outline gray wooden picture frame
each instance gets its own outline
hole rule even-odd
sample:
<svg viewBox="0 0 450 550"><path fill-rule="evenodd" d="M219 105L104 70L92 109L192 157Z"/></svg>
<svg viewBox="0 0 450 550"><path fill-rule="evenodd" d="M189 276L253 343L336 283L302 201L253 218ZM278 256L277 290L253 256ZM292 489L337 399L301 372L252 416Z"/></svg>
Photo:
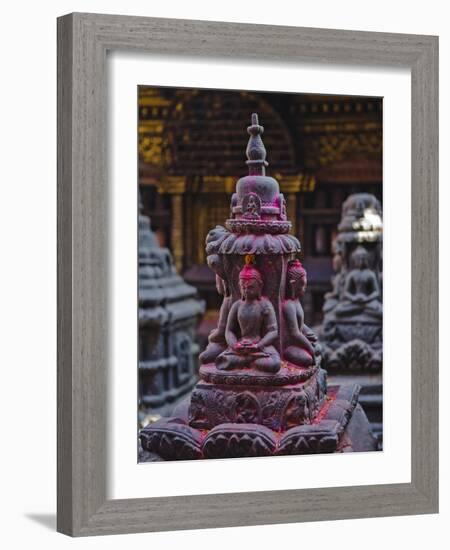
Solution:
<svg viewBox="0 0 450 550"><path fill-rule="evenodd" d="M75 536L282 523L353 518L433 513L438 512L438 37L427 36L151 18L75 13L58 18L58 481L57 530ZM107 500L106 447L107 421L106 392L108 365L108 190L106 148L106 53L112 50L133 50L141 53L239 58L279 61L402 67L410 68L412 76L412 389L411 401L412 429L412 478L410 483L118 500Z"/></svg>

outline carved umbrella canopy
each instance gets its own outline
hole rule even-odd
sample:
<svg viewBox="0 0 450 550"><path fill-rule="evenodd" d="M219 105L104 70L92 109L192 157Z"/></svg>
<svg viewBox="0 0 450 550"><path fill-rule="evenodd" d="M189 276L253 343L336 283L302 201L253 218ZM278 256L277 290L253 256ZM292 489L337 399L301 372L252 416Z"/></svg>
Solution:
<svg viewBox="0 0 450 550"><path fill-rule="evenodd" d="M359 407L354 415L360 387L353 385L327 388L325 371L320 367L321 356L317 351L317 338L305 324L301 301L307 282L306 273L298 259L300 244L297 238L289 233L291 225L286 216L286 203L276 180L266 175L266 152L261 137L264 130L259 124L257 115L253 113L248 131L250 136L246 152L249 174L238 181L231 202L230 218L226 222L226 228L219 226L211 230L206 239L207 262L216 274L217 287L223 298L217 328L210 334L207 348L200 356L200 379L186 402L176 408L171 418L164 418L144 428L140 434L144 460L149 454L164 459L191 459L329 452L339 451L343 449L368 450L374 449L366 418ZM351 438L345 435L351 423L359 426Z"/></svg>

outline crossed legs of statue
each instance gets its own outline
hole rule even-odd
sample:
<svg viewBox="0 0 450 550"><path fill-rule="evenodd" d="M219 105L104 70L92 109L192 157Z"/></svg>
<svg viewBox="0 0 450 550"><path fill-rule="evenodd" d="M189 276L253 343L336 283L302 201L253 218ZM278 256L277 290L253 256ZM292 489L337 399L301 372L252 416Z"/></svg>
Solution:
<svg viewBox="0 0 450 550"><path fill-rule="evenodd" d="M227 370L252 367L265 372L277 373L281 366L280 356L274 346L267 346L261 351L252 351L247 353L237 352L231 349L228 349L219 355L216 360L216 365L219 370Z"/></svg>
<svg viewBox="0 0 450 550"><path fill-rule="evenodd" d="M284 350L283 355L284 359L297 366L306 367L310 366L314 364L314 359L311 355L306 349L296 346L289 346Z"/></svg>

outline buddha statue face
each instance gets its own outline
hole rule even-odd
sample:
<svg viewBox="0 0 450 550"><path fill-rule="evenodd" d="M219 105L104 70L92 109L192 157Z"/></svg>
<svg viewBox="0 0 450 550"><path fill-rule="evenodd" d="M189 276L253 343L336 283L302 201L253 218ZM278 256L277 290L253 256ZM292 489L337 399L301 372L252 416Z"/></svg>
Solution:
<svg viewBox="0 0 450 550"><path fill-rule="evenodd" d="M247 212L252 213L256 213L257 207L255 199L251 194L247 203L247 209L246 207Z"/></svg>
<svg viewBox="0 0 450 550"><path fill-rule="evenodd" d="M261 294L261 286L259 282L255 279L251 279L247 280L240 280L240 286L242 297L247 300L254 300L260 298Z"/></svg>
<svg viewBox="0 0 450 550"><path fill-rule="evenodd" d="M261 298L262 288L262 279L260 274L258 270L252 266L246 265L241 271L239 277L239 284L242 297L245 300L253 300Z"/></svg>
<svg viewBox="0 0 450 550"><path fill-rule="evenodd" d="M287 273L287 281L289 286L290 292L291 297L295 297L299 298L303 297L306 289L307 283L307 278L306 271L298 260L295 260L289 265Z"/></svg>
<svg viewBox="0 0 450 550"><path fill-rule="evenodd" d="M358 246L352 255L353 265L354 265L356 269L360 269L360 270L364 269L368 267L368 253L363 247L359 246Z"/></svg>
<svg viewBox="0 0 450 550"><path fill-rule="evenodd" d="M306 281L306 277L300 277L302 278L294 279L290 279L289 281L291 288L291 292L292 296L298 297L301 298L303 297L306 289L307 284Z"/></svg>

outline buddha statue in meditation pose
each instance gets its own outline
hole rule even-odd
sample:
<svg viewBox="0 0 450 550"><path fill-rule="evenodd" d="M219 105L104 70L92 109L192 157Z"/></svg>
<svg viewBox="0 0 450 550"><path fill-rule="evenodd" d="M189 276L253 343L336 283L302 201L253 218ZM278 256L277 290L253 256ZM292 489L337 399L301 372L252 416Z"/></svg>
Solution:
<svg viewBox="0 0 450 550"><path fill-rule="evenodd" d="M377 278L374 272L368 267L368 260L369 256L367 251L363 246L358 246L352 254L352 261L354 268L347 275L343 295L343 300L335 307L335 315L339 317L360 315L363 314L373 318L382 318L382 313L381 294Z"/></svg>
<svg viewBox="0 0 450 550"><path fill-rule="evenodd" d="M314 346L317 340L316 336L304 323L304 313L300 301L305 292L307 281L306 272L299 260L289 262L287 273L287 280L286 297L282 305L283 318L284 322L283 339L283 358L293 364L300 367L307 367L313 365L315 361L314 357L315 353Z"/></svg>
<svg viewBox="0 0 450 550"><path fill-rule="evenodd" d="M226 350L227 346L225 335L227 320L231 305L231 294L225 280L218 275L216 275L216 287L219 294L223 296L223 301L220 310L217 328L211 332L208 338L208 344L205 350L200 354L199 359L202 364L212 363L222 352Z"/></svg>
<svg viewBox="0 0 450 550"><path fill-rule="evenodd" d="M250 193L244 200L243 204L244 210L244 218L260 218L260 208L261 208L259 199L256 194Z"/></svg>
<svg viewBox="0 0 450 550"><path fill-rule="evenodd" d="M238 368L253 367L259 370L274 373L278 372L281 366L280 356L274 345L278 337L278 327L274 307L268 298L262 296L263 279L257 268L252 265L245 265L239 274L239 283L241 294L241 299L234 302L229 312L225 335L228 348L216 358L216 367L222 370Z"/></svg>

